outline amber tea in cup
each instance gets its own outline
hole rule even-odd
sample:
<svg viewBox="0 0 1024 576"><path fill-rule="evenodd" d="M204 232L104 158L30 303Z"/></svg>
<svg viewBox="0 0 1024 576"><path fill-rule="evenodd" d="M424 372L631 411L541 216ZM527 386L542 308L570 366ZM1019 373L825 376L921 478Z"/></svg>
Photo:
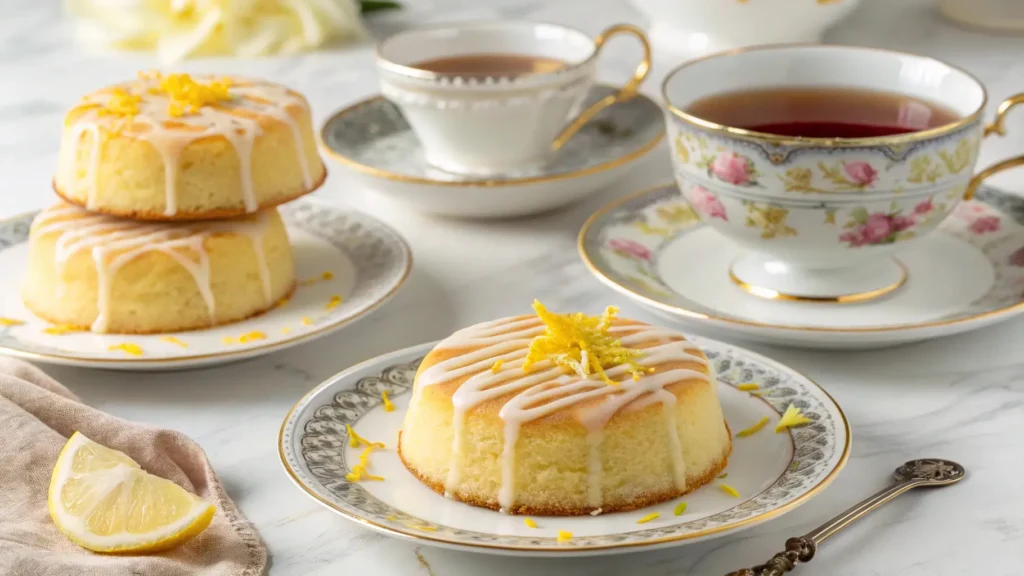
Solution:
<svg viewBox="0 0 1024 576"><path fill-rule="evenodd" d="M809 88L787 87L726 92L699 99L686 108L685 112L704 120L727 126L783 136L822 138L865 138L910 133L950 124L961 118L956 112L939 104L905 94L844 87L828 88Z"/></svg>
<svg viewBox="0 0 1024 576"><path fill-rule="evenodd" d="M542 74L558 71L567 67L568 63L562 60L547 57L509 53L478 53L436 58L413 63L411 67L439 74L478 78L484 77L513 78L530 74Z"/></svg>

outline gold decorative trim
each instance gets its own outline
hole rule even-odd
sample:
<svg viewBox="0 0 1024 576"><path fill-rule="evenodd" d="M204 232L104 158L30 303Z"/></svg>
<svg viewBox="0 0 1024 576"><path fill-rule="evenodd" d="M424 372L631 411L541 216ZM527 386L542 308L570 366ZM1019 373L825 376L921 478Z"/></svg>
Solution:
<svg viewBox="0 0 1024 576"><path fill-rule="evenodd" d="M1024 309L1024 300L1011 305L972 316L950 320L939 320L899 326L875 326L829 327L805 325L783 325L752 321L699 312L664 303L635 292L632 288L620 283L606 275L594 264L585 248L584 239L590 227L600 218L627 202L657 190L677 185L673 182L639 190L613 201L590 216L583 225L577 238L577 250L584 264L595 277L610 288L652 307L674 315L683 316L690 319L714 321L734 326L757 328L768 328L793 332L840 333L880 333L911 330L954 325L977 321Z"/></svg>
<svg viewBox="0 0 1024 576"><path fill-rule="evenodd" d="M805 43L787 43L783 44L763 45L736 49L712 54L690 60L672 69L666 76L662 84L661 93L666 107L672 115L686 123L708 132L723 134L736 138L779 146L799 146L837 148L903 145L926 140L959 130L982 119L988 99L988 94L984 84L975 76L964 69L935 58L887 49L837 44ZM669 99L668 86L673 77L681 70L711 59L725 58L746 52L815 47L867 52L878 52L907 57L928 59L962 73L978 85L982 93L982 102L972 113L954 122L921 131L894 135L857 138L828 138L783 136L728 126L696 117L674 106Z"/></svg>
<svg viewBox="0 0 1024 576"><path fill-rule="evenodd" d="M572 553L629 548L641 548L661 544L695 539L760 523L784 514L800 506L827 488L844 468L850 456L852 440L852 430L848 419L842 408L832 395L814 380L786 365L787 369L805 379L816 387L832 402L841 418L846 437L842 453L835 467L815 486L792 501L778 508L731 524L687 534L655 538L642 542L629 542L596 546L577 546L569 548L561 546L510 546L477 542L454 541L419 532L407 531L388 526L349 512L323 498L301 480L288 463L284 451L285 426L298 406L333 382L341 375L348 372L356 372L391 356L397 356L420 346L415 346L383 354L356 364L333 375L301 397L287 412L279 429L278 442L278 455L284 469L295 485L324 506L359 524L395 537L417 541L424 541L470 549L534 552ZM796 458L794 445L792 458Z"/></svg>
<svg viewBox="0 0 1024 576"><path fill-rule="evenodd" d="M319 145L325 154L351 169L367 175L393 181L434 186L490 188L509 187L546 182L550 182L586 176L611 169L628 163L638 159L654 149L664 139L665 131L661 130L653 139L638 149L626 155L595 166L590 166L576 171L546 176L537 176L509 179L491 179L447 181L408 175L381 169L361 163L331 149L326 143L326 129L336 120L360 107L385 98L380 94L359 101L332 114L323 124L318 134ZM638 93L634 98L645 98L652 103L656 104L646 96ZM616 90L619 88L603 83L597 84Z"/></svg>
<svg viewBox="0 0 1024 576"><path fill-rule="evenodd" d="M904 285L908 277L908 268L899 260L894 258L901 271L901 275L899 279L891 284L872 290L836 296L808 296L786 293L748 283L739 278L734 271L735 263L729 268L729 277L731 281L750 294L764 299L816 303L831 303L836 304L857 303L872 300L891 293Z"/></svg>
<svg viewBox="0 0 1024 576"><path fill-rule="evenodd" d="M252 352L262 351L269 352L292 347L330 333L356 321L376 310L389 301L407 280L413 267L413 252L403 236L395 232L395 236L404 248L406 255L403 274L389 291L368 307L351 317L294 337L244 349L179 357L163 358L108 358L82 357L66 355L53 355L26 351L0 346L0 353L28 360L47 361L68 366L72 362L82 365L108 366L114 364L163 364L170 365L187 364L200 360L238 356L245 360L259 355ZM0 219L0 224L39 213L35 210ZM369 216L387 227L391 227L375 217ZM312 203L327 204L322 201L312 199Z"/></svg>

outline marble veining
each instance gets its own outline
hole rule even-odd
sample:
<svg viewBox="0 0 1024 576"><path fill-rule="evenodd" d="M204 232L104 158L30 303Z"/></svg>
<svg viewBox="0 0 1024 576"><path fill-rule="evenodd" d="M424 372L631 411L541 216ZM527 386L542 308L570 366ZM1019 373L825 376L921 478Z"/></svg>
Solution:
<svg viewBox="0 0 1024 576"><path fill-rule="evenodd" d="M48 367L48 371L93 405L119 416L179 430L196 439L205 449L231 495L260 532L272 555L272 576L333 576L340 573L409 576L610 576L639 572L646 576L717 575L764 560L779 549L787 537L806 531L887 483L892 467L914 457L937 456L963 462L970 474L961 485L938 492L923 491L903 497L826 543L813 563L799 568L797 574L839 576L1016 576L1024 559L1024 499L1017 497L1024 465L1019 442L1024 435L1024 363L1020 359L1024 319L948 339L864 353L806 352L739 343L791 365L822 384L835 396L853 422L854 452L844 472L824 494L787 516L732 536L678 549L602 558L564 560L510 559L463 553L400 542L368 531L331 514L294 488L280 467L274 441L287 409L312 386L351 364L392 350L443 337L456 328L500 316L527 312L535 296L554 309L578 308L596 314L609 304L621 305L623 316L657 320L591 279L576 256L574 235L589 214L617 195L671 180L667 147L652 154L652 161L617 187L560 212L527 219L487 223L438 220L420 216L354 187L337 164L318 195L355 206L399 228L414 248L416 267L404 289L384 308L353 327L316 342L256 360L186 373L131 374ZM5 179L0 218L43 207L55 201L49 186L56 164L62 114L82 94L157 65L146 55L97 55L77 48L55 2L7 0L0 9L0 73L0 171ZM990 115L1000 99L1024 88L1024 39L959 30L939 17L932 0L865 0L855 13L826 36L831 41L914 51L946 59L978 76L988 86ZM189 72L229 71L281 82L308 95L318 126L332 111L378 91L369 44L270 60L191 60L180 67ZM624 0L404 0L409 8L370 23L376 36L428 21L512 17L563 22L594 33L617 21L644 22ZM979 166L1024 150L1024 115L1011 116L1008 136L984 142ZM599 63L600 79L611 82L627 77L638 56L625 46ZM654 94L673 57L660 52L645 92ZM1024 193L1022 173L1007 172L992 183Z"/></svg>

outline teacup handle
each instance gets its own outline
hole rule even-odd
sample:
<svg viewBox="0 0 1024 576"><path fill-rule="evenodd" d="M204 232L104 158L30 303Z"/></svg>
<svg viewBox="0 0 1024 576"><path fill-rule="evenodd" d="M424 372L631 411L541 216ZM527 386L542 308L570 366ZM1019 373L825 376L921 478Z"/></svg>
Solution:
<svg viewBox="0 0 1024 576"><path fill-rule="evenodd" d="M1022 155L1001 161L983 170L973 177L966 190L964 200L971 200L979 187L985 179L999 172L1024 165L1024 155ZM1024 104L1024 92L1010 97L1004 100L997 109L997 113L992 123L985 126L982 137L987 137L993 133L1003 137L1006 133L1005 118L1014 107L1020 104Z"/></svg>
<svg viewBox="0 0 1024 576"><path fill-rule="evenodd" d="M618 24L608 28L595 38L595 54L599 54L602 48L609 39L620 34L627 34L636 37L641 43L644 53L643 59L636 69L632 77L617 93L606 96L583 111L556 137L552 144L552 150L558 150L578 132L583 126L604 109L612 105L630 100L637 95L638 88L647 76L651 66L652 54L650 43L642 30L634 26L626 24Z"/></svg>

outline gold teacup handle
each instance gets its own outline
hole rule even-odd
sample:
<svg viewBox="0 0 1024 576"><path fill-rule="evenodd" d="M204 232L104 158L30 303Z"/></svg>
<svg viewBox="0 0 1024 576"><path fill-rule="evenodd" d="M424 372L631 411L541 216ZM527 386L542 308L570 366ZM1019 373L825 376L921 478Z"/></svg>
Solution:
<svg viewBox="0 0 1024 576"><path fill-rule="evenodd" d="M1001 161L983 170L973 177L969 184L965 193L964 200L970 200L974 196L978 188L986 178L999 172L1024 165L1024 155L1022 155ZM983 137L987 137L993 133L1003 137L1006 133L1005 119L1009 112L1016 106L1024 103L1024 92L1010 97L1003 101L998 108L996 116L992 123L984 127Z"/></svg>
<svg viewBox="0 0 1024 576"><path fill-rule="evenodd" d="M608 28L595 38L595 55L599 54L605 43L614 36L621 34L627 34L636 37L641 43L644 53L643 59L636 69L632 77L617 93L606 96L579 114L557 137L552 144L552 150L558 150L595 116L609 106L629 100L636 96L639 87L646 77L651 67L652 53L650 43L642 30L634 26L626 24L618 24Z"/></svg>

